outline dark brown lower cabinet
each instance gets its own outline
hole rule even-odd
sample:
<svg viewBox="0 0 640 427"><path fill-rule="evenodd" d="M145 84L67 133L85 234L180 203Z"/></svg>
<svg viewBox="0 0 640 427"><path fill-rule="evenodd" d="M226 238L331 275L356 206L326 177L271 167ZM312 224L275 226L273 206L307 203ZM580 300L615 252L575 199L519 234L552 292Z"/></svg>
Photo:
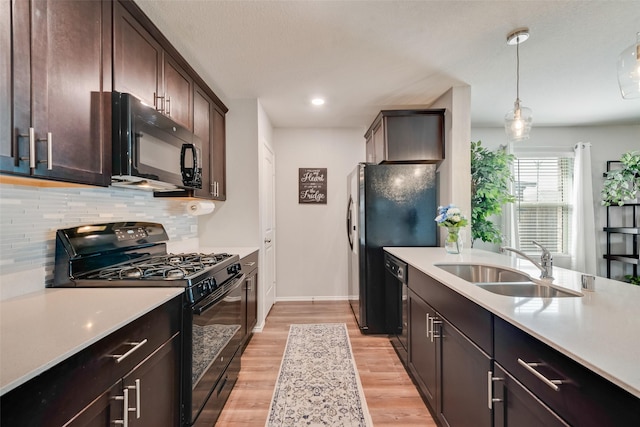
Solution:
<svg viewBox="0 0 640 427"><path fill-rule="evenodd" d="M492 411L488 404L488 376L491 369L491 357L478 347L416 294L409 290L409 368L424 398L437 418L444 426L459 427L473 426L478 427L492 427Z"/></svg>
<svg viewBox="0 0 640 427"><path fill-rule="evenodd" d="M182 294L109 335L22 385L0 397L0 426L39 427L70 426L77 427L111 427L119 425L166 427L180 426L180 383Z"/></svg>
<svg viewBox="0 0 640 427"><path fill-rule="evenodd" d="M103 427L115 425L144 426L179 426L179 420L179 386L180 376L177 368L180 345L180 335L176 334L172 339L168 341L137 366L121 380L116 383L85 408L75 417L64 426L71 427ZM124 424L124 416L129 417Z"/></svg>
<svg viewBox="0 0 640 427"><path fill-rule="evenodd" d="M640 399L589 369L513 325L495 316L494 320L495 340L495 361L546 406L572 426L607 427L630 426L640 426Z"/></svg>
<svg viewBox="0 0 640 427"><path fill-rule="evenodd" d="M245 284L245 294L246 298L244 306L245 319L246 319L244 343L247 344L249 339L252 335L252 331L257 323L257 295L258 273L258 250L241 259L242 268L246 275Z"/></svg>
<svg viewBox="0 0 640 427"><path fill-rule="evenodd" d="M569 425L564 421L554 412L508 373L498 364L498 363L494 363L494 370L493 390L494 422L494 427L568 427Z"/></svg>
<svg viewBox="0 0 640 427"><path fill-rule="evenodd" d="M439 348L438 341L430 338L429 329L429 316L435 316L435 310L427 304L419 297L415 293L410 290L409 293L409 360L408 362L409 368L421 391L423 396L432 408L437 408L436 396L438 376L437 372L438 362L438 352Z"/></svg>
<svg viewBox="0 0 640 427"><path fill-rule="evenodd" d="M492 427L492 412L488 402L489 397L488 388L488 377L491 370L491 358L445 319L441 322L440 337L440 397L438 407L438 417L444 426L459 427L471 426L478 427ZM433 329L437 331L437 324Z"/></svg>

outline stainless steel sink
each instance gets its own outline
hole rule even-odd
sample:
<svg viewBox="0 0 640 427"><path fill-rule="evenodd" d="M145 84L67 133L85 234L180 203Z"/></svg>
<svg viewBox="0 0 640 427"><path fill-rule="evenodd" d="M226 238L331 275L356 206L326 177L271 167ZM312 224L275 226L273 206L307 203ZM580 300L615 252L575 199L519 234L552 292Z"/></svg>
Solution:
<svg viewBox="0 0 640 427"><path fill-rule="evenodd" d="M506 268L479 264L436 264L436 266L462 279L472 283L483 289L496 294L514 297L535 298L578 297L583 295L562 290L545 284L535 283L527 274Z"/></svg>
<svg viewBox="0 0 640 427"><path fill-rule="evenodd" d="M567 297L578 297L579 295L563 291L553 287L530 282L518 282L506 283L477 283L477 286L490 292L502 295L516 297L544 298Z"/></svg>
<svg viewBox="0 0 640 427"><path fill-rule="evenodd" d="M491 266L479 264L436 264L436 266L467 281L474 283L484 283L488 282L492 283L501 282L532 282L531 277L526 274L512 270L495 266Z"/></svg>

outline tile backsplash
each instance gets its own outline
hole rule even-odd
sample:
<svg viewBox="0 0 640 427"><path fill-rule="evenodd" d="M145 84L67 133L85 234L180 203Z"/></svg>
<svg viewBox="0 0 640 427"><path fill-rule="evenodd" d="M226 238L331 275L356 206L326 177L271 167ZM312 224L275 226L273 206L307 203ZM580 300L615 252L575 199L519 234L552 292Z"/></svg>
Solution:
<svg viewBox="0 0 640 427"><path fill-rule="evenodd" d="M0 189L0 281L4 277L19 278L21 273L44 269L46 284L52 280L55 248L55 230L83 224L92 224L122 221L138 221L157 222L163 224L172 243L197 238L197 218L186 213L186 200L180 199L154 198L152 194L147 192L114 188L85 187L61 188L34 187L2 183Z"/></svg>

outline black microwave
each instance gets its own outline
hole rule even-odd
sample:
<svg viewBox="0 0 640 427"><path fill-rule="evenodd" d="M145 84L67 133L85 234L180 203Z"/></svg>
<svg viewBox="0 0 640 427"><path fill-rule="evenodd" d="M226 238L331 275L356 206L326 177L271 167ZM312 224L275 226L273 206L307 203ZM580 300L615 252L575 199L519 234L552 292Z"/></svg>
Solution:
<svg viewBox="0 0 640 427"><path fill-rule="evenodd" d="M128 93L112 92L112 118L113 130L112 153L112 185L116 186L154 191L174 191L180 189L202 188L202 141L191 132L150 106Z"/></svg>

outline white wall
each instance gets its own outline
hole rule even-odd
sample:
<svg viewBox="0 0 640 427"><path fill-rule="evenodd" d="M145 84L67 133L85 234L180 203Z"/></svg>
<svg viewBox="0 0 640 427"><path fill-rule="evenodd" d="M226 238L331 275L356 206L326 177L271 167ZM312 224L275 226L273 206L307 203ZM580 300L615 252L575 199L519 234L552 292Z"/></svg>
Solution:
<svg viewBox="0 0 640 427"><path fill-rule="evenodd" d="M275 129L273 134L276 157L276 190L277 266L277 300L316 299L347 299L347 249L348 245L345 227L347 195L347 176L355 167L357 163L365 159L364 129ZM298 205L298 169L302 167L327 167L327 205Z"/></svg>
<svg viewBox="0 0 640 427"><path fill-rule="evenodd" d="M606 222L606 210L600 203L601 199L600 192L602 188L603 174L606 169L606 161L619 159L622 153L634 150L640 150L640 126L554 127L536 127L534 122L530 140L518 144L531 144L539 146L572 148L578 142L588 142L592 144L591 150L593 187L593 197L596 204L594 213L596 229L594 231L599 241L598 254L599 259L598 274L602 276L606 275L606 262L600 258L605 251L606 236L602 229ZM471 141L482 140L483 145L490 149L507 144L507 138L503 128L471 128ZM622 264L612 263L615 268L613 277L623 275Z"/></svg>
<svg viewBox="0 0 640 427"><path fill-rule="evenodd" d="M459 207L464 214L470 219L471 213L471 202L470 141L470 111L471 91L469 86L458 86L450 89L431 105L430 108L443 108L447 109L445 123L445 160L438 166L439 178L439 205L453 204ZM466 227L462 234L465 248L470 246L470 228ZM445 241L445 231L441 230L440 243Z"/></svg>
<svg viewBox="0 0 640 427"><path fill-rule="evenodd" d="M259 224L259 173L258 136L259 132L258 123L258 103L256 99L243 99L227 101L229 111L226 117L226 129L227 133L226 142L226 178L227 200L223 202L215 202L216 208L212 214L199 217L198 232L201 246L259 246L260 239Z"/></svg>

